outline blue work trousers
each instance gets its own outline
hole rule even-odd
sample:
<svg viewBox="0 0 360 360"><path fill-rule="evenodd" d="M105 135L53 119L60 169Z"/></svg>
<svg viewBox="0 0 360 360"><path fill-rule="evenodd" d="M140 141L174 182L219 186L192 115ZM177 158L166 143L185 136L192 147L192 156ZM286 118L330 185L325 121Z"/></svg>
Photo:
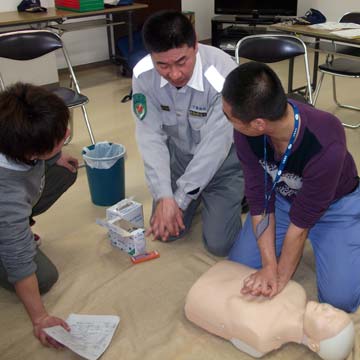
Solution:
<svg viewBox="0 0 360 360"><path fill-rule="evenodd" d="M358 186L353 192L333 203L319 220L310 230L308 235L315 255L318 296L320 302L325 302L348 312L355 312L360 303L360 187ZM248 216L245 223L236 240L229 254L229 259L257 269L261 268L261 256L252 227L251 216ZM281 196L277 194L275 206L276 230L276 256L280 256L283 243L290 222L289 213L291 204Z"/></svg>

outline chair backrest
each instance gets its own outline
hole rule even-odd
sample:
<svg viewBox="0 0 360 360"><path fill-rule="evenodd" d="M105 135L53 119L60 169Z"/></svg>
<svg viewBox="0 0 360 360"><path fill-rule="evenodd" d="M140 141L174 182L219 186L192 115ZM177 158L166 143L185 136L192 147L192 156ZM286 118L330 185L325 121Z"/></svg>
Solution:
<svg viewBox="0 0 360 360"><path fill-rule="evenodd" d="M312 104L312 92L309 67L307 53L307 49L305 43L300 39L292 35L274 34L262 34L258 35L253 35L247 36L239 40L235 49L235 54L236 62L240 65L240 58L245 58L254 61L266 63L273 63L285 60L293 59L298 56L303 55L304 57L305 72L306 78L309 103Z"/></svg>
<svg viewBox="0 0 360 360"><path fill-rule="evenodd" d="M360 12L349 12L345 14L341 17L341 18L339 22L343 22L352 23L360 24Z"/></svg>
<svg viewBox="0 0 360 360"><path fill-rule="evenodd" d="M16 31L0 34L0 57L12 60L18 60L23 61L32 60L52 52L56 50L61 49L67 65L74 86L77 93L80 94L80 88L77 80L67 52L59 35L49 30L19 30L21 31ZM5 85L2 77L0 73L0 88L4 89Z"/></svg>
<svg viewBox="0 0 360 360"><path fill-rule="evenodd" d="M293 58L300 55L304 55L306 52L306 47L303 42L298 38L290 35L265 34L261 35L253 35L242 38L237 44L235 54L237 63L239 63L239 58L242 57L255 61L267 63L272 63Z"/></svg>
<svg viewBox="0 0 360 360"><path fill-rule="evenodd" d="M0 57L15 60L29 60L37 58L63 47L62 42L59 36L51 31L43 30L25 30L17 31L0 34Z"/></svg>

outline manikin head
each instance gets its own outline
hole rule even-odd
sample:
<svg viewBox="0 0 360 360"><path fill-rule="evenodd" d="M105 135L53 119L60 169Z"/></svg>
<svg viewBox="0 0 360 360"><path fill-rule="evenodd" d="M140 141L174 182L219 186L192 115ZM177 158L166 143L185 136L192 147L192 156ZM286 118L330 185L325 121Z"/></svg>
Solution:
<svg viewBox="0 0 360 360"><path fill-rule="evenodd" d="M185 15L180 12L166 10L156 13L148 18L143 27L143 38L145 47L149 52L156 70L165 79L171 84L176 87L183 87L188 83L192 76L196 62L197 44L195 31L190 21Z"/></svg>
<svg viewBox="0 0 360 360"><path fill-rule="evenodd" d="M307 303L304 289L296 282L290 281L281 293L270 299L241 294L240 290L245 278L255 271L255 270L241 264L225 260L217 263L200 277L190 290L186 301L185 312L188 319L206 330L230 341L239 349L254 357L261 357L289 342L303 343L325 360L343 360L351 351L354 339L353 325L348 314L329 305L312 302Z"/></svg>
<svg viewBox="0 0 360 360"><path fill-rule="evenodd" d="M334 360L345 359L353 347L355 333L353 324L349 316L345 312L334 307L328 304L311 301L307 303L304 316L304 343L313 351L317 353L323 360Z"/></svg>

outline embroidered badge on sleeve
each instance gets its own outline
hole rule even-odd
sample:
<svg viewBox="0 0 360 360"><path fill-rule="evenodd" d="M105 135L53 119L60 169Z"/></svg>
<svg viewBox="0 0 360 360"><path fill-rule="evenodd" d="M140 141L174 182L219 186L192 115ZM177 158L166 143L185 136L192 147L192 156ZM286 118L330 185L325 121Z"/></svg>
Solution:
<svg viewBox="0 0 360 360"><path fill-rule="evenodd" d="M139 120L143 120L145 117L147 112L147 108L146 99L145 95L141 93L135 93L137 94L133 94L133 110L135 114Z"/></svg>

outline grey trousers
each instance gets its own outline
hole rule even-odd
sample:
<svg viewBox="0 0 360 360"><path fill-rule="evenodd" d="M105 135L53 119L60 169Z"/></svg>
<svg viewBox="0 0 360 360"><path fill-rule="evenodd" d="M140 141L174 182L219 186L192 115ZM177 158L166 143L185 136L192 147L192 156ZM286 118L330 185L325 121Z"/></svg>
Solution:
<svg viewBox="0 0 360 360"><path fill-rule="evenodd" d="M241 228L241 204L244 194L244 182L243 173L233 144L227 157L213 178L197 199L191 202L184 214L184 218L185 230L176 238L169 238L170 241L182 237L189 230L195 213L198 206L202 203L201 213L202 219L202 233L204 245L209 252L217 256L226 256L231 248ZM176 191L176 180L184 173L186 168L192 157L186 156L177 150L177 149L170 141L168 145L170 153L171 173L173 191Z"/></svg>
<svg viewBox="0 0 360 360"><path fill-rule="evenodd" d="M33 208L31 217L36 216L44 212L51 207L62 194L75 182L78 173L73 173L61 166L54 165L46 169L45 176L45 187L39 200ZM49 291L58 278L58 272L55 266L51 261L41 250L37 249L37 253L34 260L37 266L36 274L39 285L40 294L43 294ZM13 284L9 283L7 279L7 274L0 261L0 286L9 290L14 291L14 287Z"/></svg>

